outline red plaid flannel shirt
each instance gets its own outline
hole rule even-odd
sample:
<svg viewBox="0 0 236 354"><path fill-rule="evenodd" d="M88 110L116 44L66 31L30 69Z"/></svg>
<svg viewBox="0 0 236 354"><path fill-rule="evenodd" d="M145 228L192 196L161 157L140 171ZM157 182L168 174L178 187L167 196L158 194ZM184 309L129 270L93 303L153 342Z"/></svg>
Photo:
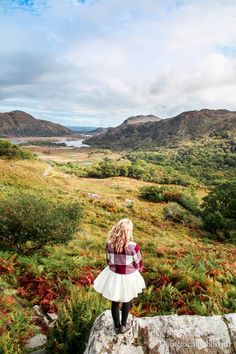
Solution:
<svg viewBox="0 0 236 354"><path fill-rule="evenodd" d="M108 241L106 244L106 260L110 270L116 273L121 274L129 274L134 272L137 270L141 271L143 270L142 259L141 253L138 244L135 242L131 242L131 240L128 244L127 250L125 250L121 253L118 253L114 251L114 250L109 243Z"/></svg>

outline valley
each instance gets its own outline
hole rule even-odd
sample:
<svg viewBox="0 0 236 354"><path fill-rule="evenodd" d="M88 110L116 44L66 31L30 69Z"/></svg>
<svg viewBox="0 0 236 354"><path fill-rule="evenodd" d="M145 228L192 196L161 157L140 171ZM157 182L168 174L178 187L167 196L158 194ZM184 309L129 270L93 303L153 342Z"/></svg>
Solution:
<svg viewBox="0 0 236 354"><path fill-rule="evenodd" d="M236 194L235 184L236 164L234 128L229 133L209 134L193 139L184 135L180 141L170 138L169 143L143 148L127 144L111 147L83 146L83 144L110 134L110 129L94 133L93 137L85 140L85 136L80 134L45 137L40 136L10 137L11 142L17 141L17 145L11 144L7 138L0 140L0 221L0 272L1 276L0 321L1 327L0 350L13 354L30 352L25 347L28 338L39 333L48 335L47 350L58 353L76 340L78 351L85 347L90 328L96 317L111 304L92 289L93 279L106 266L104 248L108 232L119 219L127 217L134 222L134 238L141 247L144 267L143 274L147 287L140 296L132 301L131 313L136 316L150 316L170 314L207 316L235 312L236 280L234 209ZM126 120L118 129L143 129L143 125L158 124L163 120L153 116L137 116ZM51 313L59 315L57 326L51 330L46 319L37 319L31 313L34 305L39 306L45 318ZM82 326L85 335L75 334ZM68 235L66 240L63 228ZM128 138L124 135L120 141ZM132 140L135 135L127 137Z"/></svg>
<svg viewBox="0 0 236 354"><path fill-rule="evenodd" d="M143 180L142 173L134 178L126 176L113 176L105 178L82 177L81 168L87 170L104 163L121 164L131 164L128 150L116 151L97 149L89 147L72 149L49 147L50 154L45 151L45 147L29 146L30 152L36 152L38 157L34 160L1 160L0 179L0 196L3 200L8 195L19 194L30 194L56 202L78 201L84 211L79 230L69 243L45 246L43 250L30 251L30 247L23 252L18 253L3 242L0 254L1 289L2 293L0 307L9 321L9 326L3 329L0 346L8 344L13 353L16 348L23 348L27 335L21 339L23 325L20 321L17 330L13 324L23 315L25 331L29 336L40 331L48 334L48 330L43 323L38 327L32 323L31 309L34 304L40 305L43 311L62 311L63 304L72 301L71 317L76 306L72 299L78 299L88 312L91 297L95 314L110 306L108 302L95 293L91 286L93 279L105 265L104 247L109 229L122 217L130 217L134 223L134 237L140 245L142 251L144 266L144 277L148 288L139 297L132 302L132 313L137 316L151 316L159 314L189 314L208 315L235 311L235 247L232 243L211 238L209 233L200 228L200 220L196 217L187 222L175 222L164 218L166 207L171 206L174 202L151 202L140 198L140 190L145 187L153 186L153 182ZM167 184L154 182L156 186L179 193L187 192L190 187L179 184ZM210 188L195 178L196 184L194 188L199 203L208 193ZM40 279L44 279L45 286L44 290L34 286ZM147 161L156 154L141 152ZM49 346L55 335L59 341L57 332L49 336ZM64 326L62 317L58 325ZM15 341L9 339L14 332ZM140 157L133 152L133 158ZM22 276L26 282L21 283Z"/></svg>

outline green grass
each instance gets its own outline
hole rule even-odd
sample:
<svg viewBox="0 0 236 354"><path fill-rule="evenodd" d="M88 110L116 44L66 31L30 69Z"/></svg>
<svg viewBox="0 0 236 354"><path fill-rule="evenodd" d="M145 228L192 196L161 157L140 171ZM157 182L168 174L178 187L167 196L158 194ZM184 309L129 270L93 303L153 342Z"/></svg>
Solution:
<svg viewBox="0 0 236 354"><path fill-rule="evenodd" d="M163 213L166 204L154 203L139 199L139 188L151 185L151 183L125 177L114 177L105 179L84 178L68 174L60 170L56 165L51 167L43 161L31 160L22 161L1 161L0 178L0 197L21 191L36 195L46 196L54 201L59 200L79 201L83 205L84 215L80 229L74 239L66 246L62 245L48 246L43 250L27 255L17 253L3 244L0 253L0 259L6 261L0 263L2 297L0 305L1 331L0 352L21 353L27 336L38 331L31 322L32 318L31 311L33 304L41 304L51 291L54 295L49 304L53 310L63 313L63 306L69 301L73 302L72 295L76 290L84 298L88 297L84 292L93 291L90 287L92 279L105 267L105 258L104 247L109 229L122 217L132 218L134 225L134 238L140 245L142 251L144 267L143 275L146 282L147 288L137 299L133 300L132 313L138 316L152 316L158 314L190 314L209 315L236 312L235 293L235 246L226 242L222 243L208 238L209 234L197 228L164 220ZM23 276L31 285L42 279L44 286L40 293L38 286L21 289ZM99 294L94 293L101 310L110 306ZM199 200L206 194L206 189L196 189ZM86 321L87 331L91 325L92 315ZM175 185L175 189L182 191L186 187ZM67 328L63 315L60 323ZM90 193L95 193L97 197L93 198ZM132 206L128 203L128 199L132 200ZM20 333L25 333L24 339ZM74 327L79 325L73 322ZM2 310L6 308L7 314ZM9 339L14 335L14 340Z"/></svg>

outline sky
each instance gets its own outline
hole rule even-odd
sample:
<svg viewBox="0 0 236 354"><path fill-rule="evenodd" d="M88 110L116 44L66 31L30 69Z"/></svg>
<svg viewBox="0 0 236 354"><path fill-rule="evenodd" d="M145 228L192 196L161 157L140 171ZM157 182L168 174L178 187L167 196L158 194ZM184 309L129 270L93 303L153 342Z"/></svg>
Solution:
<svg viewBox="0 0 236 354"><path fill-rule="evenodd" d="M0 112L23 110L38 118L48 120L69 126L116 126L128 117L141 114L153 114L162 118L172 117L184 111L206 108L236 110L236 0L0 0Z"/></svg>

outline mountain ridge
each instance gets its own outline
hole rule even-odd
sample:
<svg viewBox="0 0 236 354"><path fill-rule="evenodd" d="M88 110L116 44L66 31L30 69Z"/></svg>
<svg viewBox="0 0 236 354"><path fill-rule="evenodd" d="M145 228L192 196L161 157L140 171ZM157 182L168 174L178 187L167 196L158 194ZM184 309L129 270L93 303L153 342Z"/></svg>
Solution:
<svg viewBox="0 0 236 354"><path fill-rule="evenodd" d="M194 140L214 134L222 134L226 131L236 131L236 112L223 109L216 110L206 109L196 110L183 112L174 117L136 124L130 124L126 125L122 124L115 128L110 128L103 134L94 136L86 140L86 143L93 146L124 148L133 148L158 146L171 144L185 139L190 140Z"/></svg>
<svg viewBox="0 0 236 354"><path fill-rule="evenodd" d="M16 111L6 112L0 113L0 138L14 137L39 136L45 137L52 136L57 136L70 135L74 133L71 130L57 123L54 123L46 120L38 119L27 113L23 111L19 110L14 110Z"/></svg>
<svg viewBox="0 0 236 354"><path fill-rule="evenodd" d="M150 114L148 115L142 115L132 116L128 118L119 125L122 126L120 125L136 124L142 124L148 122L155 122L160 120L162 119L154 115Z"/></svg>

